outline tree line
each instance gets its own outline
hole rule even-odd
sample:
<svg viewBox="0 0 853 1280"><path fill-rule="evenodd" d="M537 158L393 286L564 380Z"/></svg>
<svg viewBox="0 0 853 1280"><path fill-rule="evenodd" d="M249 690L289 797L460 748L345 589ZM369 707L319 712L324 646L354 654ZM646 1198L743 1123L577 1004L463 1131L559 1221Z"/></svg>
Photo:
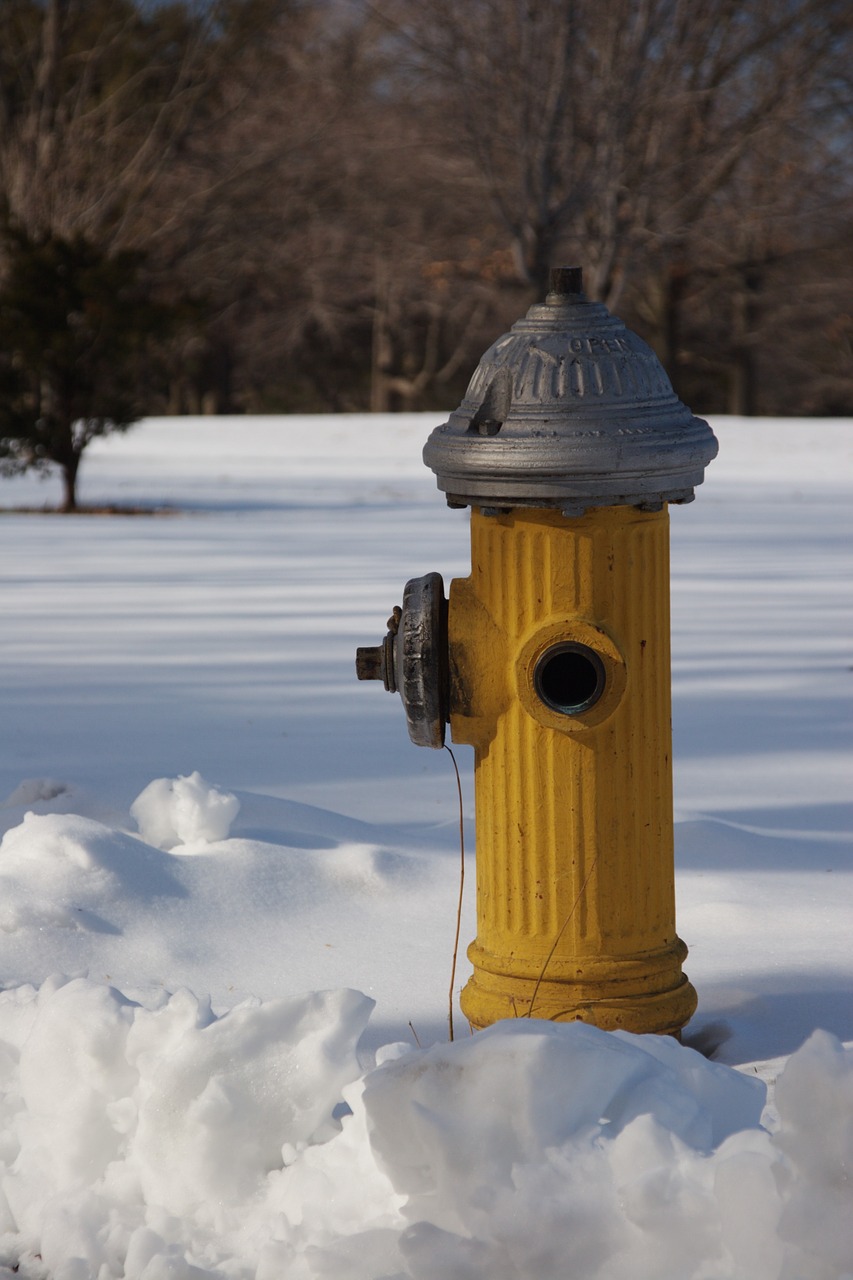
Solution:
<svg viewBox="0 0 853 1280"><path fill-rule="evenodd" d="M147 413L445 409L456 403L483 349L544 292L548 268L559 263L583 264L588 295L605 302L656 348L681 396L698 412L837 414L853 412L851 284L853 228L853 9L844 0L429 0L4 0L0 8L0 439L7 468L41 458Z"/></svg>

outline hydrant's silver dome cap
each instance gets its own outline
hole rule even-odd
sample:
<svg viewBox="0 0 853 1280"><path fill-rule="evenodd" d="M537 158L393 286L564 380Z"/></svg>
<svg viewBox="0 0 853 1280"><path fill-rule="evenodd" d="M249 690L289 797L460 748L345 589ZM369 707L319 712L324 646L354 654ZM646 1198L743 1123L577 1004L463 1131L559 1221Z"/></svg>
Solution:
<svg viewBox="0 0 853 1280"><path fill-rule="evenodd" d="M704 477L704 468L717 454L717 442L708 424L694 416L676 396L665 372L651 348L606 309L584 297L579 268L560 268L552 273L552 288L544 304L537 304L484 354L459 408L429 436L423 455L451 505L486 508L555 507L572 516L594 506L634 505L653 510L665 502L688 502Z"/></svg>

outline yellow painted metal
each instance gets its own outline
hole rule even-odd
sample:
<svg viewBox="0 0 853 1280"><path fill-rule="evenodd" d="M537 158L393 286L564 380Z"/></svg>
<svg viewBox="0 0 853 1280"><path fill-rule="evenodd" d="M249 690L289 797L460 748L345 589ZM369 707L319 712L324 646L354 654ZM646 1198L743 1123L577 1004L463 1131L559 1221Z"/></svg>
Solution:
<svg viewBox="0 0 853 1280"><path fill-rule="evenodd" d="M475 747L478 935L468 951L475 972L462 993L462 1010L475 1028L512 1016L588 1021L608 1029L677 1033L695 1010L696 994L680 968L687 949L675 933L671 767L668 510L647 514L629 507L607 507L571 520L554 511L515 509L500 517L471 512L472 576L450 584L451 737ZM588 710L569 715L546 705L533 683L536 664L554 645L567 642L590 647L600 659L604 674L603 694Z"/></svg>

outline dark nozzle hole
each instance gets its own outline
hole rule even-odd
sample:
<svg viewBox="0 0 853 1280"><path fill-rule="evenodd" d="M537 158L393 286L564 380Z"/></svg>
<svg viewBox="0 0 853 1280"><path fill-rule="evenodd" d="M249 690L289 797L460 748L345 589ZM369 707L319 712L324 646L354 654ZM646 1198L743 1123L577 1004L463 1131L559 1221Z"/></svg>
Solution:
<svg viewBox="0 0 853 1280"><path fill-rule="evenodd" d="M566 715L577 715L593 706L603 694L605 682L605 671L603 663L597 653L587 646L574 643L564 643L550 648L539 660L534 671L534 686L539 697L551 709Z"/></svg>

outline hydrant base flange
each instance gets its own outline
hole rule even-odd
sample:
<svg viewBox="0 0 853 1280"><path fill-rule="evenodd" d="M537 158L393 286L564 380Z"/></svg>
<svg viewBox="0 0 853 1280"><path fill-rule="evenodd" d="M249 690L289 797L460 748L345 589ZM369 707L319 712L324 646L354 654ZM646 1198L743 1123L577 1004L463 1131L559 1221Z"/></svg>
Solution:
<svg viewBox="0 0 853 1280"><path fill-rule="evenodd" d="M498 1021L523 1017L551 1021L584 1021L605 1030L621 1030L639 1034L679 1035L697 1008L696 991L684 975L680 986L668 992L640 995L622 1000L611 996L594 999L573 998L570 993L538 993L532 1014L522 994L508 1000L505 992L493 993L483 989L482 979L477 978L475 1008L469 1014L468 986L463 990L460 1003L463 1012L473 1030L480 1030Z"/></svg>
<svg viewBox="0 0 853 1280"><path fill-rule="evenodd" d="M461 1009L474 1029L480 1029L498 1020L525 1017L554 1021L586 1021L607 1030L620 1029L637 1033L678 1034L695 1012L698 995L680 967L688 948L677 938L672 946L656 954L631 957L596 957L575 963L575 978L555 975L546 956L535 976L520 976L512 961L485 956L475 941L468 950L476 971L461 993Z"/></svg>

